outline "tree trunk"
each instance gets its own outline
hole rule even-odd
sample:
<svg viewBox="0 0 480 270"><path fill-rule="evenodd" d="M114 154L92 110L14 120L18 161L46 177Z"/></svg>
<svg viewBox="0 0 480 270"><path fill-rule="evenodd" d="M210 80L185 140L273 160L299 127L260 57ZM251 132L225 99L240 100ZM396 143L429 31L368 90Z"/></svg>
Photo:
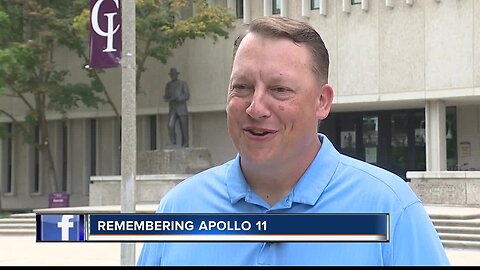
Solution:
<svg viewBox="0 0 480 270"><path fill-rule="evenodd" d="M50 184L51 192L57 192L59 191L57 175L54 162L53 157L50 146L49 137L48 127L46 118L44 113L40 113L39 116L39 122L38 120L40 134L39 147L43 161L46 162L45 166L47 170L46 176L49 180Z"/></svg>

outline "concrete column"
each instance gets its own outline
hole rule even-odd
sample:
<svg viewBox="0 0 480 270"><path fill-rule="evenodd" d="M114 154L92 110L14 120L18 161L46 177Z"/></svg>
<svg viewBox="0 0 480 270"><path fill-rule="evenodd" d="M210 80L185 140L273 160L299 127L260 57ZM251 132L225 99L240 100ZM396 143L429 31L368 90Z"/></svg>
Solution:
<svg viewBox="0 0 480 270"><path fill-rule="evenodd" d="M346 13L350 13L351 7L351 0L343 0L342 3L342 11Z"/></svg>
<svg viewBox="0 0 480 270"><path fill-rule="evenodd" d="M431 100L426 102L425 115L426 137L426 171L443 171L447 170L446 145L446 109L445 102L441 100Z"/></svg>
<svg viewBox="0 0 480 270"><path fill-rule="evenodd" d="M325 17L327 14L327 0L320 0L320 5L319 10L320 14L324 15Z"/></svg>
<svg viewBox="0 0 480 270"><path fill-rule="evenodd" d="M281 11L280 15L284 17L287 17L288 15L288 0L281 0Z"/></svg>
<svg viewBox="0 0 480 270"><path fill-rule="evenodd" d="M243 0L243 7L244 11L243 18L244 23L246 24L251 22L251 13L250 0Z"/></svg>
<svg viewBox="0 0 480 270"><path fill-rule="evenodd" d="M394 4L393 0L385 0L385 3L386 7L391 8L395 7L394 6Z"/></svg>
<svg viewBox="0 0 480 270"><path fill-rule="evenodd" d="M310 2L312 1L308 0L302 0L302 17L309 18L310 16L310 9L311 11Z"/></svg>
<svg viewBox="0 0 480 270"><path fill-rule="evenodd" d="M89 178L91 169L90 170L91 158L91 152L90 148L92 142L90 136L91 132L90 128L90 121L87 117L86 119L78 120L82 122L81 123L82 141L81 142L84 154L83 155L83 161L81 165L82 166L81 175L81 179L83 179L82 188L82 194L88 196L89 192L89 188L90 180Z"/></svg>
<svg viewBox="0 0 480 270"><path fill-rule="evenodd" d="M236 17L236 0L227 0L227 8L231 10L232 14Z"/></svg>
<svg viewBox="0 0 480 270"><path fill-rule="evenodd" d="M268 16L272 15L272 1L270 0L264 0L263 7L264 8L263 12L264 16Z"/></svg>
<svg viewBox="0 0 480 270"><path fill-rule="evenodd" d="M197 7L195 3L193 2L191 3L192 7L192 15L196 15L197 13Z"/></svg>
<svg viewBox="0 0 480 270"><path fill-rule="evenodd" d="M362 0L361 3L361 9L366 12L367 10L368 12L369 6L369 1L367 0Z"/></svg>

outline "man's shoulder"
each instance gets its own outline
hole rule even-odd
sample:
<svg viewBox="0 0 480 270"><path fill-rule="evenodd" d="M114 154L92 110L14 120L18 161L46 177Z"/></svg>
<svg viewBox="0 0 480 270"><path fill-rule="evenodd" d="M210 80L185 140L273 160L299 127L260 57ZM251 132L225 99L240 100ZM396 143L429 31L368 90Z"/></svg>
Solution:
<svg viewBox="0 0 480 270"><path fill-rule="evenodd" d="M404 179L390 171L369 163L349 157L344 156L341 162L349 172L348 174L352 179L356 179L357 185L370 191L369 194L390 194L401 202L402 205L406 205L419 200Z"/></svg>
<svg viewBox="0 0 480 270"><path fill-rule="evenodd" d="M225 182L227 177L228 170L234 160L232 160L219 165L215 166L195 174L187 178L172 188L164 197L165 200L178 203L178 202L187 200L190 202L196 201L200 202L204 202L216 199L214 198L220 194L226 194L226 186Z"/></svg>

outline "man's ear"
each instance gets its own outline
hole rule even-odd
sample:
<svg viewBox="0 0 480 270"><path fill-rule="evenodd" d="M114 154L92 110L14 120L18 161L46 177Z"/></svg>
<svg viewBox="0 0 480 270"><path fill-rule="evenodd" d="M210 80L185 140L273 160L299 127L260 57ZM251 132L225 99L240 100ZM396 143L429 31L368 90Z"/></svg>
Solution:
<svg viewBox="0 0 480 270"><path fill-rule="evenodd" d="M317 104L316 115L318 120L324 120L329 114L333 101L334 94L333 89L329 84L324 84L321 89L320 91L320 95L318 98Z"/></svg>

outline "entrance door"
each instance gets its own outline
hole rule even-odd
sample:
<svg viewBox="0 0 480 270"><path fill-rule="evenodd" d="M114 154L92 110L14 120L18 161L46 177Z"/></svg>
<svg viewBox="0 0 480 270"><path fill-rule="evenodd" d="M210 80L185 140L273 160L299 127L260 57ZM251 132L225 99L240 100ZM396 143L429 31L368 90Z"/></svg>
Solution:
<svg viewBox="0 0 480 270"><path fill-rule="evenodd" d="M425 170L425 147L424 134L425 128L420 125L424 118L424 110L404 110L402 111L386 111L366 112L344 113L336 114L333 121L336 128L328 127L329 130L336 130L335 142L334 143L339 151L345 154L391 171L406 180L406 172L412 170Z"/></svg>

